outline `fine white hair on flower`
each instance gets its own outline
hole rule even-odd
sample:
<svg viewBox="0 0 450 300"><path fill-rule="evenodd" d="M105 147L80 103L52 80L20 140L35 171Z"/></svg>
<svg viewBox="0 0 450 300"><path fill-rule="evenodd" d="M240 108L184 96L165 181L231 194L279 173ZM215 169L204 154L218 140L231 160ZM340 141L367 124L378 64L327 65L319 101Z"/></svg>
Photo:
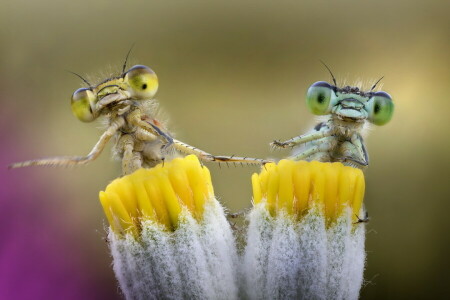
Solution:
<svg viewBox="0 0 450 300"><path fill-rule="evenodd" d="M357 299L363 278L364 262L364 228L366 220L358 217L365 215L362 204L365 186L362 170L345 166L340 163L327 163L283 160L276 164L268 164L259 174L252 174L253 207L248 216L247 241L241 257L237 254L237 245L223 208L214 196L209 171L200 165L196 158L189 156L150 170L141 170L112 182L99 196L110 225L109 241L114 262L114 270L126 299Z"/></svg>
<svg viewBox="0 0 450 300"><path fill-rule="evenodd" d="M273 218L263 204L258 204L249 215L249 228L247 234L247 245L245 249L242 266L245 277L244 288L249 299L358 299L360 286L362 282L365 256L364 251L364 226L357 226L353 231L350 211L344 214L331 226L327 227L325 220L319 209L311 209L299 222L282 212Z"/></svg>
<svg viewBox="0 0 450 300"><path fill-rule="evenodd" d="M238 299L238 291L236 266L238 261L233 234L224 214L223 209L215 199L206 203L202 221L196 221L187 209L183 209L180 215L178 228L173 232L166 230L162 225L152 221L143 221L141 237L139 241L132 235L128 234L124 237L119 237L112 230L109 236L111 251L114 261L114 271L126 299Z"/></svg>

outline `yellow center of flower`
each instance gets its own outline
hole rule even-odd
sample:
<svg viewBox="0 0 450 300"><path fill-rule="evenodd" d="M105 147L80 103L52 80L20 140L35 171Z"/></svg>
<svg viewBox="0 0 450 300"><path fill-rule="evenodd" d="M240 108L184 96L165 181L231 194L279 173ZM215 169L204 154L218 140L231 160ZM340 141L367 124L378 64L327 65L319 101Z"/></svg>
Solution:
<svg viewBox="0 0 450 300"><path fill-rule="evenodd" d="M364 174L360 169L349 167L339 163L325 163L314 161L310 162L302 161L282 160L277 164L271 163L265 165L260 174L253 174L252 179L254 205L264 202L272 217L282 210L286 211L291 216L300 217L311 208L317 206L321 209L329 222L336 220L341 215L345 208L351 208L353 213L353 220L356 221L362 205L365 187Z"/></svg>
<svg viewBox="0 0 450 300"><path fill-rule="evenodd" d="M178 158L150 169L140 169L129 175L116 179L107 186L105 190L98 194L105 213L111 227L114 232L119 234L132 233L135 237L139 235L141 221L150 220L163 225L169 230L175 230L178 225L179 216L184 206L198 221L203 214L205 202L213 198L214 193L209 170L201 165L197 157L192 154L184 158Z"/></svg>

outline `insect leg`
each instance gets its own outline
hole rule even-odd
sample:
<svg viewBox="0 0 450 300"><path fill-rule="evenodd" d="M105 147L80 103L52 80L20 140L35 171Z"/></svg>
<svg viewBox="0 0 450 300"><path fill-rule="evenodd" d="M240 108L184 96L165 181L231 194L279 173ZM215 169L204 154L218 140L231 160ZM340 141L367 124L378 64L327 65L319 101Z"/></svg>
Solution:
<svg viewBox="0 0 450 300"><path fill-rule="evenodd" d="M342 162L347 163L351 166L361 168L368 167L368 155L363 143L362 139L360 135L355 135L351 137L351 141L346 141L341 144L339 151L339 157L335 158L338 161Z"/></svg>
<svg viewBox="0 0 450 300"><path fill-rule="evenodd" d="M307 160L330 161L330 154L336 146L338 142L337 138L334 136L328 136L317 140L311 141L311 146L308 145L307 149L302 149L302 152L297 152L297 148L293 153L288 159L297 160Z"/></svg>
<svg viewBox="0 0 450 300"><path fill-rule="evenodd" d="M142 154L141 152L133 151L132 154L131 161L129 165L129 169L127 170L123 170L123 173L124 175L133 173L135 171L141 168L143 163L143 159Z"/></svg>
<svg viewBox="0 0 450 300"><path fill-rule="evenodd" d="M185 154L193 154L197 156L199 158L203 160L210 160L210 157L212 157L212 154L210 154L193 146L191 146L175 139L173 139L173 147L177 150Z"/></svg>
<svg viewBox="0 0 450 300"><path fill-rule="evenodd" d="M364 223L368 223L369 221L369 215L367 211L366 210L365 215L363 218L360 218L357 214L355 215L357 219L357 221L352 224Z"/></svg>
<svg viewBox="0 0 450 300"><path fill-rule="evenodd" d="M363 138L359 134L355 134L352 138L352 142L360 153L360 156L364 158L364 162L366 166L369 164L369 159L367 151L364 144Z"/></svg>
<svg viewBox="0 0 450 300"><path fill-rule="evenodd" d="M229 163L255 164L266 164L272 161L261 159L245 157L227 156L215 156L197 148L189 145L180 141L173 139L174 144L174 148L183 153L188 154L192 154L196 155L199 159L207 161L215 162L222 163L220 162Z"/></svg>
<svg viewBox="0 0 450 300"><path fill-rule="evenodd" d="M132 135L126 134L121 137L118 144L121 148L123 152L122 163L122 171L123 175L131 174L142 166L142 157L141 153L134 151L135 141Z"/></svg>
<svg viewBox="0 0 450 300"><path fill-rule="evenodd" d="M226 217L229 218L238 218L245 215L246 214L252 209L250 208L246 208L244 209L243 209L235 213L226 213Z"/></svg>
<svg viewBox="0 0 450 300"><path fill-rule="evenodd" d="M167 134L163 132L160 128L155 125L151 123L149 123L154 129L158 134L159 136L163 137L166 141L166 143L162 146L162 150L166 149L171 146L174 142L173 138Z"/></svg>
<svg viewBox="0 0 450 300"><path fill-rule="evenodd" d="M150 122L142 120L142 116L141 112L137 109L128 114L127 119L127 121L131 124L143 129L159 137L163 140L164 143L163 148L165 148L169 146L173 143L173 139L166 133L157 126L153 124Z"/></svg>
<svg viewBox="0 0 450 300"><path fill-rule="evenodd" d="M264 165L267 163L270 163L274 161L264 159L245 157L238 157L233 155L231 156L212 156L212 159L209 161L220 163L222 162L229 163L247 164Z"/></svg>
<svg viewBox="0 0 450 300"><path fill-rule="evenodd" d="M298 136L283 142L278 140L273 141L270 145L275 148L284 148L293 147L297 145L301 144L326 137L330 136L334 133L333 132L329 130L327 131L316 131L306 134Z"/></svg>
<svg viewBox="0 0 450 300"><path fill-rule="evenodd" d="M96 159L101 153L105 146L111 138L117 131L121 127L125 124L125 120L120 117L116 119L112 123L102 135L99 140L91 151L87 156L75 156L47 158L45 159L32 160L16 163L10 165L9 168L17 168L31 166L68 166L84 164L88 163Z"/></svg>
<svg viewBox="0 0 450 300"><path fill-rule="evenodd" d="M304 151L293 156L288 157L288 159L293 160L303 160L308 158L312 155L321 152L320 146L316 145L309 148Z"/></svg>

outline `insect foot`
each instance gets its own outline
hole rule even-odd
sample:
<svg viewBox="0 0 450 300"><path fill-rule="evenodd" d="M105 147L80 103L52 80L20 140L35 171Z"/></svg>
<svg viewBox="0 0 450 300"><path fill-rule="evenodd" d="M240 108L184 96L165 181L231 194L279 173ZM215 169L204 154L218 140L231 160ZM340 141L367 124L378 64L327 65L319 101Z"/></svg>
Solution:
<svg viewBox="0 0 450 300"><path fill-rule="evenodd" d="M280 140L274 140L274 141L270 143L270 146L275 149L278 148L286 148L290 147L290 144L285 142L281 142Z"/></svg>

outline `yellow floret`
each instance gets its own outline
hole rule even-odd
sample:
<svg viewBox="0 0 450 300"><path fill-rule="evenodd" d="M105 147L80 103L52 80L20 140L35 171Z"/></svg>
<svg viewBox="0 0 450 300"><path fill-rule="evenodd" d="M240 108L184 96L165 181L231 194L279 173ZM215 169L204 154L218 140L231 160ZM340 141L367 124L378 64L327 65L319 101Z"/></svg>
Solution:
<svg viewBox="0 0 450 300"><path fill-rule="evenodd" d="M365 184L363 172L359 169L346 166L340 163L325 163L314 161L310 162L302 161L281 160L278 164L267 164L260 173L252 175L253 197L253 204L264 203L272 216L283 210L292 216L300 217L309 209L317 206L322 210L329 223L335 220L341 215L345 208L351 208L353 212L353 218L355 222L362 206Z"/></svg>
<svg viewBox="0 0 450 300"><path fill-rule="evenodd" d="M137 237L140 231L140 225L142 221L149 220L162 224L169 230L175 230L178 225L178 219L184 206L198 221L202 217L206 201L213 199L214 195L210 174L208 169L200 164L197 157L192 154L184 158L177 158L163 165L159 165L151 169L140 169L132 174L116 179L107 186L105 190L100 192L99 197L109 223L113 231L119 234L130 233Z"/></svg>

